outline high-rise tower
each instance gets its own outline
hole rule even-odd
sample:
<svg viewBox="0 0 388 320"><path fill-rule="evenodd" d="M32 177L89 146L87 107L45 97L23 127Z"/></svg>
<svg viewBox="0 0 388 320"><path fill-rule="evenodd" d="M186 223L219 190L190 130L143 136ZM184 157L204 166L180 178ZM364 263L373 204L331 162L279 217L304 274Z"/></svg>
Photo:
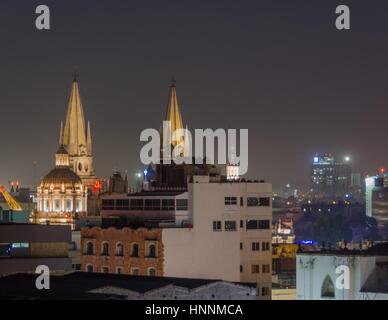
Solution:
<svg viewBox="0 0 388 320"><path fill-rule="evenodd" d="M60 144L64 146L69 154L69 161L70 167L81 179L83 183L88 188L92 188L97 178L95 175L93 164L91 131L89 121L87 127L85 124L84 113L79 90L79 84L77 79L75 76L72 83L70 96L68 104L67 115L65 125L63 129L61 123Z"/></svg>

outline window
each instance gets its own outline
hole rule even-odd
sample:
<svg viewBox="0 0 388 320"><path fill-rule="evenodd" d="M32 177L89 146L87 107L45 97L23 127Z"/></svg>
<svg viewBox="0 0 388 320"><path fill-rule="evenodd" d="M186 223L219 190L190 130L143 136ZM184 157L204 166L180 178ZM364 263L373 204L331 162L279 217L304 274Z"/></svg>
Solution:
<svg viewBox="0 0 388 320"><path fill-rule="evenodd" d="M252 266L251 270L252 274L258 274L260 271L260 265L252 265Z"/></svg>
<svg viewBox="0 0 388 320"><path fill-rule="evenodd" d="M65 203L66 205L66 212L71 212L73 210L72 205L72 199L66 199Z"/></svg>
<svg viewBox="0 0 388 320"><path fill-rule="evenodd" d="M116 256L123 256L124 254L124 247L122 243L120 242L119 241L116 245Z"/></svg>
<svg viewBox="0 0 388 320"><path fill-rule="evenodd" d="M109 244L106 242L105 241L102 245L102 251L101 255L104 256L108 256L109 254Z"/></svg>
<svg viewBox="0 0 388 320"><path fill-rule="evenodd" d="M129 199L118 199L117 198L116 203L115 209L118 210L129 210Z"/></svg>
<svg viewBox="0 0 388 320"><path fill-rule="evenodd" d="M236 221L225 221L225 231L236 231L237 227L236 225Z"/></svg>
<svg viewBox="0 0 388 320"><path fill-rule="evenodd" d="M176 202L176 210L181 210L183 211L188 210L188 200L186 199L177 199Z"/></svg>
<svg viewBox="0 0 388 320"><path fill-rule="evenodd" d="M29 248L29 243L12 243L11 247L14 249L17 248Z"/></svg>
<svg viewBox="0 0 388 320"><path fill-rule="evenodd" d="M155 276L156 275L156 271L155 268L148 268L148 272L147 272L149 276Z"/></svg>
<svg viewBox="0 0 388 320"><path fill-rule="evenodd" d="M259 251L260 247L260 243L258 242L252 242L252 251Z"/></svg>
<svg viewBox="0 0 388 320"><path fill-rule="evenodd" d="M114 200L112 199L103 199L102 202L102 210L114 210Z"/></svg>
<svg viewBox="0 0 388 320"><path fill-rule="evenodd" d="M92 242L87 242L86 249L86 255L94 255L94 247Z"/></svg>
<svg viewBox="0 0 388 320"><path fill-rule="evenodd" d="M270 294L270 288L268 287L262 287L261 290L261 295L264 296L269 296Z"/></svg>
<svg viewBox="0 0 388 320"><path fill-rule="evenodd" d="M246 229L269 229L270 225L269 220L247 220L246 225Z"/></svg>
<svg viewBox="0 0 388 320"><path fill-rule="evenodd" d="M243 265L240 265L240 273L244 272L243 271Z"/></svg>
<svg viewBox="0 0 388 320"><path fill-rule="evenodd" d="M335 294L334 285L332 280L329 275L327 275L324 280L322 285L321 292L321 297L324 298L335 298Z"/></svg>
<svg viewBox="0 0 388 320"><path fill-rule="evenodd" d="M175 203L174 199L162 199L162 210L172 211L175 210Z"/></svg>
<svg viewBox="0 0 388 320"><path fill-rule="evenodd" d="M262 251L269 251L270 249L270 243L268 242L262 242Z"/></svg>
<svg viewBox="0 0 388 320"><path fill-rule="evenodd" d="M270 271L270 266L269 264L265 264L263 265L262 266L262 273L269 273Z"/></svg>
<svg viewBox="0 0 388 320"><path fill-rule="evenodd" d="M104 265L101 269L101 272L104 273L109 273L109 268L105 266Z"/></svg>
<svg viewBox="0 0 388 320"><path fill-rule="evenodd" d="M270 206L270 197L248 197L247 200L247 206L250 207L262 206L266 207Z"/></svg>
<svg viewBox="0 0 388 320"><path fill-rule="evenodd" d="M146 256L153 258L157 257L156 256L156 246L154 244L150 244L148 247L148 255Z"/></svg>
<svg viewBox="0 0 388 320"><path fill-rule="evenodd" d="M240 242L240 250L243 250L243 242Z"/></svg>
<svg viewBox="0 0 388 320"><path fill-rule="evenodd" d="M225 205L237 205L237 197L225 197L224 200Z"/></svg>
<svg viewBox="0 0 388 320"><path fill-rule="evenodd" d="M259 229L269 229L270 227L270 221L268 220L259 220Z"/></svg>
<svg viewBox="0 0 388 320"><path fill-rule="evenodd" d="M61 199L55 199L54 202L54 208L56 209L53 209L57 212L60 212L61 211L60 200Z"/></svg>
<svg viewBox="0 0 388 320"><path fill-rule="evenodd" d="M82 211L82 207L81 203L82 205L81 199L76 199L76 212L80 212Z"/></svg>
<svg viewBox="0 0 388 320"><path fill-rule="evenodd" d="M116 267L116 274L123 274L123 267Z"/></svg>
<svg viewBox="0 0 388 320"><path fill-rule="evenodd" d="M131 246L131 251L130 256L133 257L139 257L139 245L137 243L133 243Z"/></svg>
<svg viewBox="0 0 388 320"><path fill-rule="evenodd" d="M213 231L220 231L222 230L221 221L213 221Z"/></svg>
<svg viewBox="0 0 388 320"><path fill-rule="evenodd" d="M144 204L143 199L131 199L130 202L130 209L135 210L143 210L143 206Z"/></svg>
<svg viewBox="0 0 388 320"><path fill-rule="evenodd" d="M161 203L160 199L145 199L144 202L144 210L155 210L159 211L160 209Z"/></svg>
<svg viewBox="0 0 388 320"><path fill-rule="evenodd" d="M86 266L86 271L89 272L93 272L93 265L89 264Z"/></svg>
<svg viewBox="0 0 388 320"><path fill-rule="evenodd" d="M240 228L244 228L244 221L242 220L240 220Z"/></svg>
<svg viewBox="0 0 388 320"><path fill-rule="evenodd" d="M244 205L243 197L240 197L240 206L243 207Z"/></svg>
<svg viewBox="0 0 388 320"><path fill-rule="evenodd" d="M134 275L139 275L140 274L139 269L140 268L131 268L131 274Z"/></svg>

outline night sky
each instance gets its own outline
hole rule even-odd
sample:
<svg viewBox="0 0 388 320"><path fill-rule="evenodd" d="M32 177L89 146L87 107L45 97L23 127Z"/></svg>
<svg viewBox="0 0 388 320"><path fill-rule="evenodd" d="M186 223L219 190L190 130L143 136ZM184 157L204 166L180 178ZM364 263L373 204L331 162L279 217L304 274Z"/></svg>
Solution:
<svg viewBox="0 0 388 320"><path fill-rule="evenodd" d="M184 122L191 128L249 128L249 177L272 181L276 190L288 182L298 188L307 188L310 163L315 152L330 152L339 157L350 154L355 172L373 173L381 166L388 165L387 123L388 115L388 1L269 0L265 1L181 1L132 1L92 0L62 1L0 0L0 108L1 126L0 183L7 184L8 180L18 180L29 186L53 168L55 152L58 146L60 121L65 119L73 71L78 71L85 118L91 120L95 165L98 176L108 176L114 167L127 172L131 180L142 167L139 158L141 129L158 128L165 113L170 77L175 77ZM351 31L338 31L335 27L335 6L346 3L351 8ZM51 8L51 31L38 31L35 27L35 7L44 3Z"/></svg>

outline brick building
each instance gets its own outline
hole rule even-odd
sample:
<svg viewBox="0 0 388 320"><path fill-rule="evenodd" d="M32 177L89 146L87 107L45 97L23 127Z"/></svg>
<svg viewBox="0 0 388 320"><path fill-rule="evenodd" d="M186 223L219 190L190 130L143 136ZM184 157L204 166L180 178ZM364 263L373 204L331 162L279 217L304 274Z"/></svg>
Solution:
<svg viewBox="0 0 388 320"><path fill-rule="evenodd" d="M82 260L81 271L138 275L163 276L163 245L161 239L161 229L145 229L147 228L131 229L126 227L119 229L110 227L105 229L97 227L81 229Z"/></svg>

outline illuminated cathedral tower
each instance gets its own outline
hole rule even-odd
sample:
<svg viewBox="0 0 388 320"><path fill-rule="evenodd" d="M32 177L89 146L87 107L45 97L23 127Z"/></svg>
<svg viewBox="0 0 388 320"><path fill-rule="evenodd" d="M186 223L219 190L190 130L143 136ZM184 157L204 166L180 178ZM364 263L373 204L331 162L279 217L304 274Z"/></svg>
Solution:
<svg viewBox="0 0 388 320"><path fill-rule="evenodd" d="M91 131L89 121L86 129L82 103L80 97L78 80L75 76L73 81L68 105L66 121L64 128L61 122L60 139L60 145L63 145L69 155L69 163L70 167L81 179L83 183L88 189L92 188L97 178L95 175L93 164Z"/></svg>

